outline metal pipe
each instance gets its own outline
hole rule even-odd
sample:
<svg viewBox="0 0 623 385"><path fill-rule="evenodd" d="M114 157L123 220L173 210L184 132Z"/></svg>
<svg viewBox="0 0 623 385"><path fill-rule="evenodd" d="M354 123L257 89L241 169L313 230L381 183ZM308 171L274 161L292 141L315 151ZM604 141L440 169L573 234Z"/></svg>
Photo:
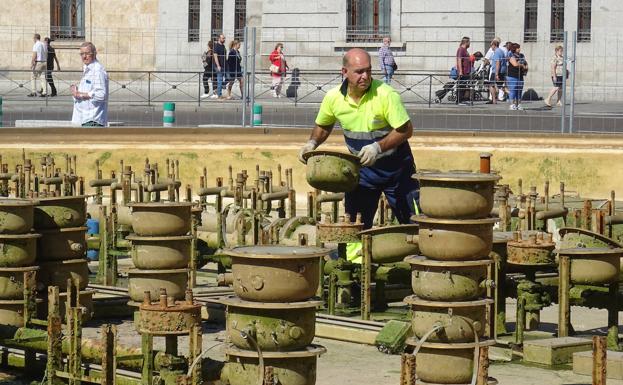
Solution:
<svg viewBox="0 0 623 385"><path fill-rule="evenodd" d="M484 153L480 153L480 173L490 173L491 171L491 160L492 154L487 152L482 152Z"/></svg>
<svg viewBox="0 0 623 385"><path fill-rule="evenodd" d="M569 300L570 278L570 258L566 255L559 255L559 274L558 297L559 306L558 329L558 337L566 337L569 335L570 317L570 304Z"/></svg>
<svg viewBox="0 0 623 385"><path fill-rule="evenodd" d="M577 31L572 31L572 44L571 68L570 75L571 73L570 94L570 98L569 121L569 134L573 133L574 106L575 86L575 79L576 59L577 37ZM564 68L566 73L566 65Z"/></svg>
<svg viewBox="0 0 623 385"><path fill-rule="evenodd" d="M568 32L564 30L563 35L563 65L562 78L563 76L562 83L562 97L561 120L561 134L565 133L566 106L566 96L567 74L567 59L568 61L567 52Z"/></svg>

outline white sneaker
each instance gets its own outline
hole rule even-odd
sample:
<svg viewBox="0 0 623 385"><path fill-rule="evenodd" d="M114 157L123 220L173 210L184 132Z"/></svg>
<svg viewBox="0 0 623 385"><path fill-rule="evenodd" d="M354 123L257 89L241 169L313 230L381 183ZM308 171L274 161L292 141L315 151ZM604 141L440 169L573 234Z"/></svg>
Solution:
<svg viewBox="0 0 623 385"><path fill-rule="evenodd" d="M512 110L516 110L518 109L516 105L515 104L511 104L509 109Z"/></svg>
<svg viewBox="0 0 623 385"><path fill-rule="evenodd" d="M516 108L516 110L524 110L524 109L521 104L518 104Z"/></svg>
<svg viewBox="0 0 623 385"><path fill-rule="evenodd" d="M202 99L209 98L211 95L211 93L205 93L201 95L200 98Z"/></svg>
<svg viewBox="0 0 623 385"><path fill-rule="evenodd" d="M212 99L217 99L220 97L216 94L213 94L209 97Z"/></svg>

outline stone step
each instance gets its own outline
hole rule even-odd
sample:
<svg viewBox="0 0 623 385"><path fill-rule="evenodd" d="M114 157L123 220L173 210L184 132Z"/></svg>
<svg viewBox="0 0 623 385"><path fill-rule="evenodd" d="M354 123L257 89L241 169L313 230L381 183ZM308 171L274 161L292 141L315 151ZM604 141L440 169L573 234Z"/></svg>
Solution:
<svg viewBox="0 0 623 385"><path fill-rule="evenodd" d="M612 351L608 350L607 353L606 362L607 378L612 379L623 380L623 352ZM577 374L586 375L592 375L593 357L592 349L591 351L573 353L573 372Z"/></svg>
<svg viewBox="0 0 623 385"><path fill-rule="evenodd" d="M525 341L523 347L524 361L538 364L552 366L572 363L573 354L577 352L592 351L592 339L573 337L561 337L530 341Z"/></svg>

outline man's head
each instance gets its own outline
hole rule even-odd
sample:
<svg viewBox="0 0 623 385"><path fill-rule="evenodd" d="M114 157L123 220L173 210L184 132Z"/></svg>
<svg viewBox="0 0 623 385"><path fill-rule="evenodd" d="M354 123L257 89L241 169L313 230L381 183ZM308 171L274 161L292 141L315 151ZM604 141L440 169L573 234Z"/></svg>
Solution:
<svg viewBox="0 0 623 385"><path fill-rule="evenodd" d="M40 34L36 33L33 36L33 40L35 41L39 41L41 38Z"/></svg>
<svg viewBox="0 0 623 385"><path fill-rule="evenodd" d="M383 45L388 46L391 44L391 38L389 37L384 37L383 40Z"/></svg>
<svg viewBox="0 0 623 385"><path fill-rule="evenodd" d="M356 89L360 91L364 91L368 89L372 80L371 71L371 59L369 53L359 48L353 48L346 53L343 57L342 75L346 78L351 88Z"/></svg>
<svg viewBox="0 0 623 385"><path fill-rule="evenodd" d="M218 41L220 44L224 44L226 39L225 40L225 36L224 34L220 34L218 40Z"/></svg>
<svg viewBox="0 0 623 385"><path fill-rule="evenodd" d="M460 44L462 46L465 48L469 48L470 46L470 38L468 37L463 37Z"/></svg>
<svg viewBox="0 0 623 385"><path fill-rule="evenodd" d="M45 36L44 41L48 46L50 44L52 40L48 37L46 37Z"/></svg>
<svg viewBox="0 0 623 385"><path fill-rule="evenodd" d="M499 40L495 39L494 38L491 42L490 47L494 49L498 48L500 43Z"/></svg>
<svg viewBox="0 0 623 385"><path fill-rule="evenodd" d="M511 44L513 43L509 41L507 41L506 43L505 41L504 47L508 49L509 49Z"/></svg>
<svg viewBox="0 0 623 385"><path fill-rule="evenodd" d="M95 61L97 53L96 48L91 42L85 42L80 45L80 54L83 64L88 65Z"/></svg>

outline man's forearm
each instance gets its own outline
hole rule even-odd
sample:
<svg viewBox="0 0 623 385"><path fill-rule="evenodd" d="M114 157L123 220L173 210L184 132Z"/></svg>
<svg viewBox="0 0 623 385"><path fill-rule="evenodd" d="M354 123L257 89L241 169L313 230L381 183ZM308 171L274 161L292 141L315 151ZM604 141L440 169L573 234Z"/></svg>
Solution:
<svg viewBox="0 0 623 385"><path fill-rule="evenodd" d="M310 136L310 140L314 140L317 144L317 146L325 142L328 137L331 133L333 128L333 125L328 126L324 126L316 125L312 131L311 135Z"/></svg>
<svg viewBox="0 0 623 385"><path fill-rule="evenodd" d="M412 136L413 132L413 127L411 121L407 121L404 125L393 130L384 138L378 142L382 152L392 149L397 147L406 141Z"/></svg>

